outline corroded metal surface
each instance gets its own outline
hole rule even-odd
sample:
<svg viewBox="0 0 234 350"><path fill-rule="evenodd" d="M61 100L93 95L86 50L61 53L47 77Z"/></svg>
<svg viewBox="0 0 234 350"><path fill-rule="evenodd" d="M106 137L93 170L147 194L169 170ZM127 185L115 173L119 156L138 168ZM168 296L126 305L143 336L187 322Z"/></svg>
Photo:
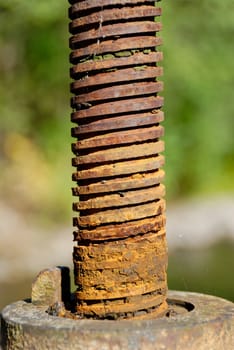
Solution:
<svg viewBox="0 0 234 350"><path fill-rule="evenodd" d="M81 319L75 320L63 317L52 316L46 313L47 307L39 307L29 302L19 301L6 307L2 312L2 344L3 350L13 350L17 349L28 350L34 349L41 350L53 349L64 350L95 350L99 349L114 350L159 350L163 349L172 350L205 350L209 349L216 350L234 350L234 304L229 301L212 296L194 293L168 291L168 302L171 316L154 319L154 312L149 308L151 320L144 320L144 314L135 315L134 319L127 321L93 320ZM142 302L139 296L129 297L125 310L118 300L104 306L109 311L127 310L131 314L136 302ZM162 296L155 294L149 295L143 301L146 308L158 303ZM105 312L103 304L94 304L86 311L100 314ZM84 314L87 307L83 304Z"/></svg>
<svg viewBox="0 0 234 350"><path fill-rule="evenodd" d="M160 124L164 118L162 110L163 98L158 95L163 88L163 83L157 80L163 73L163 69L158 64L162 59L162 54L158 49L162 42L158 33L162 27L161 23L154 18L161 16L161 8L153 1L121 0L84 0L82 1L70 1L70 45L71 51L70 60L72 64L70 71L72 80L71 91L74 95L71 99L72 114L71 121L78 124L72 128L72 136L77 139L72 145L72 150L75 154L72 163L76 170L73 175L73 180L78 182L78 186L73 188L73 195L77 197L73 204L73 210L78 213L73 222L77 229L74 233L74 240L78 242L74 249L74 262L75 282L77 286L76 296L78 313L91 318L144 318L151 313L155 317L160 316L167 311L166 297L167 287L166 277L167 259L167 251L165 233L165 189L163 185L164 173L162 169L164 158L161 154L164 150L164 143L160 139L165 131Z"/></svg>

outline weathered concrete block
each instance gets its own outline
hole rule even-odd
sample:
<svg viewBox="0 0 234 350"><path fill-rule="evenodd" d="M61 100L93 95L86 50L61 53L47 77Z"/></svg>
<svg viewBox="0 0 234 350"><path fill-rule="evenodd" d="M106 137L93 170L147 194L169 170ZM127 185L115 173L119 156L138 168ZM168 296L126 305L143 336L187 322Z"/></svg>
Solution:
<svg viewBox="0 0 234 350"><path fill-rule="evenodd" d="M60 268L56 267L54 268L46 269L40 272L35 279L32 284L32 288L31 297L32 304L40 306L48 306L53 304L62 300L62 272Z"/></svg>

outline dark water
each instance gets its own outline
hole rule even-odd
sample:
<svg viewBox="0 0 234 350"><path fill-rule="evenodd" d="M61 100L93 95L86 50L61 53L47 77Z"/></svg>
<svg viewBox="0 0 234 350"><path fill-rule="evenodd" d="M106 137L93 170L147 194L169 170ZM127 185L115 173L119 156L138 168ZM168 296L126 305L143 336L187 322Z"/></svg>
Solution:
<svg viewBox="0 0 234 350"><path fill-rule="evenodd" d="M234 242L227 241L223 241L208 248L189 250L181 249L173 252L169 252L168 283L170 289L188 291L193 291L222 297L229 300L234 301L234 275L233 271L234 267ZM0 285L0 310L6 305L17 300L28 298L30 296L31 284L32 281L35 276L28 276L17 282L12 281Z"/></svg>
<svg viewBox="0 0 234 350"><path fill-rule="evenodd" d="M174 289L186 291L192 291L219 296L234 302L234 241L221 241L220 242L207 248L192 250L181 249L171 253L169 251L168 283L170 289Z"/></svg>

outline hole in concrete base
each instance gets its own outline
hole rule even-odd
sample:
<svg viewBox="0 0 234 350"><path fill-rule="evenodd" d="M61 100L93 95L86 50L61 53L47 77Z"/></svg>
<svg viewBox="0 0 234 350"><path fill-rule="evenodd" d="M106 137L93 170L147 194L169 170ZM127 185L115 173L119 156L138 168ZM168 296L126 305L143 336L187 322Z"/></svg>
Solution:
<svg viewBox="0 0 234 350"><path fill-rule="evenodd" d="M169 309L166 315L166 317L171 317L189 312L195 309L195 307L192 303L185 301L173 299L167 299L167 304L168 302Z"/></svg>

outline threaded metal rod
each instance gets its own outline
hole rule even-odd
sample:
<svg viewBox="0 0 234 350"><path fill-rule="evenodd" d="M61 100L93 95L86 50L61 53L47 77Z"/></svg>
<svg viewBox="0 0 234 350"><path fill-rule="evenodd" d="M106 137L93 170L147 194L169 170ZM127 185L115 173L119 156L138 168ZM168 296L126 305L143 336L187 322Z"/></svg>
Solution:
<svg viewBox="0 0 234 350"><path fill-rule="evenodd" d="M70 0L70 47L72 51L70 56L72 84L71 91L74 95L71 101L73 112L71 116L72 122L77 124L72 130L72 136L78 139L71 145L74 153L73 164L77 169L72 178L79 184L72 190L77 199L73 204L74 211L78 213L74 220L74 226L78 228L74 233L74 240L78 242L74 249L74 271L75 275L77 312L89 318L108 318L117 319L134 318L141 319L163 315L167 309L166 297L167 287L166 273L167 263L167 250L165 232L165 189L163 184L164 172L161 168L165 162L161 153L164 149L164 144L160 138L163 134L163 128L160 124L164 118L162 110L163 98L157 95L164 86L156 79L162 75L162 68L157 64L162 58L162 53L157 50L162 41L158 34L161 29L161 23L154 20L161 15L161 8L154 5L156 1L118 0L86 0L80 1Z"/></svg>

